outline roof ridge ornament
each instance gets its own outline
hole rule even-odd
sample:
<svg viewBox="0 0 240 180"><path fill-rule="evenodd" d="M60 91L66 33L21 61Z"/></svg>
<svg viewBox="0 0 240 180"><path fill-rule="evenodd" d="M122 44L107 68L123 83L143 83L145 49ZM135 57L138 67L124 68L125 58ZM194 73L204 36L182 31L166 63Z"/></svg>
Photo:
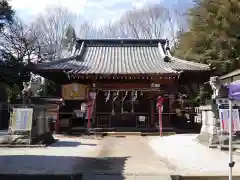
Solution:
<svg viewBox="0 0 240 180"><path fill-rule="evenodd" d="M165 47L166 55L164 59L165 62L170 62L172 57L172 56L170 52L169 41L170 40L166 39Z"/></svg>
<svg viewBox="0 0 240 180"><path fill-rule="evenodd" d="M75 56L77 61L79 61L83 51L84 47L84 41L83 41L80 43L76 41L75 45L74 50L72 53L72 56Z"/></svg>

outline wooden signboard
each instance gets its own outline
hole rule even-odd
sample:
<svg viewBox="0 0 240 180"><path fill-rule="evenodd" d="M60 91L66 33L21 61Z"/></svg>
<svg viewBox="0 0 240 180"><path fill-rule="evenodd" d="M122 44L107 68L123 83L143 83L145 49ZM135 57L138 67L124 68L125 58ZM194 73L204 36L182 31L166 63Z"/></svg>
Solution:
<svg viewBox="0 0 240 180"><path fill-rule="evenodd" d="M66 100L83 100L87 98L88 94L88 86L81 84L76 83L72 83L72 84L63 85L62 88L62 97Z"/></svg>

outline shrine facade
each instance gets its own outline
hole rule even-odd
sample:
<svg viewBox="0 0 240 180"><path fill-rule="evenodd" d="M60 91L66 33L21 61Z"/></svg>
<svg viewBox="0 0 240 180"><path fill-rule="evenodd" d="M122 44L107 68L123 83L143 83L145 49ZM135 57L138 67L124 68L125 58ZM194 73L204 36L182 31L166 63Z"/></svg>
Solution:
<svg viewBox="0 0 240 180"><path fill-rule="evenodd" d="M62 96L65 101L65 107L61 108L59 114L59 118L60 124L65 124L73 123L73 112L81 108L81 103L91 100L92 104L92 112L91 116L92 122L91 126L97 128L132 127L139 128L143 127L154 128L158 127L158 117L157 98L161 95L164 99L162 116L163 120L163 129L177 124L178 118L178 113L189 111L189 119L193 119L194 113L194 104L189 105L193 109L183 107L182 101L183 97L179 93L179 88L182 84L195 82L199 80L203 82L207 80L211 74L211 70L208 65L182 60L171 55L168 40L162 39L147 39L143 40L139 39L79 39L73 51L67 51L57 60L49 62L38 63L32 65L33 72L53 81L57 84L62 86ZM82 120L78 120L77 126L86 126L86 121ZM85 122L80 125L80 121Z"/></svg>

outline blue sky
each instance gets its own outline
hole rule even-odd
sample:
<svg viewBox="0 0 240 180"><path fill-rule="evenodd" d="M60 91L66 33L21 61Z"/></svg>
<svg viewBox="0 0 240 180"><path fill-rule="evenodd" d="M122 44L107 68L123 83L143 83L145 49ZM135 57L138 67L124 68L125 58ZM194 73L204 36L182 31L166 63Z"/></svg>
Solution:
<svg viewBox="0 0 240 180"><path fill-rule="evenodd" d="M84 18L92 21L95 23L103 24L107 22L116 20L127 10L136 8L140 8L147 4L156 3L162 3L166 6L170 7L175 6L180 2L187 1L191 0L11 0L10 3L15 10L17 15L26 22L30 22L35 20L36 16L40 13L44 11L44 9L50 6L59 5L66 7L70 11L78 16L84 16Z"/></svg>

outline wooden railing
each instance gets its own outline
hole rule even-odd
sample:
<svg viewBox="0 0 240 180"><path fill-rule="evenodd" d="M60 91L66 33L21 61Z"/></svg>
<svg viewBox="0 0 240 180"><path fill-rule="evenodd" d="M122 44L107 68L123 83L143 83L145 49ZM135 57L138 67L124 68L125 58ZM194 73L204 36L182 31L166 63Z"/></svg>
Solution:
<svg viewBox="0 0 240 180"><path fill-rule="evenodd" d="M169 126L171 124L170 119L170 113L162 113L162 126L164 127L165 126ZM158 113L154 113L154 118L155 124L154 125L158 126L159 124L159 114Z"/></svg>
<svg viewBox="0 0 240 180"><path fill-rule="evenodd" d="M96 127L102 128L105 127L105 128L110 127L111 123L111 117L110 113L97 113L96 116Z"/></svg>
<svg viewBox="0 0 240 180"><path fill-rule="evenodd" d="M103 113L97 112L96 115L96 123L95 121L96 127L102 128L105 127L119 126L115 124L117 123L121 124L121 121L124 125L124 121L128 123L125 124L128 124L129 122L129 126L140 127L149 127L151 122L150 121L150 117L148 113L135 113L119 114L121 115L117 117L120 119L111 119L116 117L111 115L113 114L109 113ZM129 117L129 119L123 119L127 117ZM128 115L130 116L125 116Z"/></svg>

